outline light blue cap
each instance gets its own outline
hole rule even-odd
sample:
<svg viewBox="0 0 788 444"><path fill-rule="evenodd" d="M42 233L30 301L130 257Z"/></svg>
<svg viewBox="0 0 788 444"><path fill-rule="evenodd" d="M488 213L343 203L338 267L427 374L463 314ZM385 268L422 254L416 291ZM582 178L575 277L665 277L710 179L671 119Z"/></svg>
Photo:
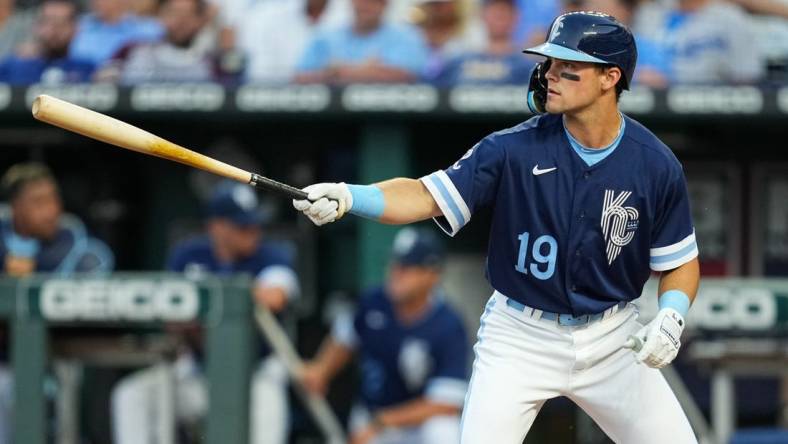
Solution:
<svg viewBox="0 0 788 444"><path fill-rule="evenodd" d="M595 63L608 64L610 63L585 53L556 44L548 42L522 51L525 53L531 53L562 60Z"/></svg>

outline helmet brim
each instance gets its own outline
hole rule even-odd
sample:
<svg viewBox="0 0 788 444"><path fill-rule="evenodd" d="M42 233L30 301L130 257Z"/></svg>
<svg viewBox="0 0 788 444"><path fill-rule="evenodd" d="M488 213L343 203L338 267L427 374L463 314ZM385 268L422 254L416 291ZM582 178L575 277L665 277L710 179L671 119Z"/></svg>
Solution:
<svg viewBox="0 0 788 444"><path fill-rule="evenodd" d="M571 49L565 47L554 43L547 42L537 46L523 50L524 53L540 55L551 58L569 61L609 64L610 63L585 53Z"/></svg>

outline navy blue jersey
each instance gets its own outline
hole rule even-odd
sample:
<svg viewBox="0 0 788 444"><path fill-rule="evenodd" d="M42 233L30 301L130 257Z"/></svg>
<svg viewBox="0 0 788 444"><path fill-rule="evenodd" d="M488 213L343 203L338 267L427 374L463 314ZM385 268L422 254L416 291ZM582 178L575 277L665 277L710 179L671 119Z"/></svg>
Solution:
<svg viewBox="0 0 788 444"><path fill-rule="evenodd" d="M399 404L423 396L435 401L462 407L467 386L468 346L466 332L459 316L438 296L433 296L431 309L420 319L407 325L399 321L384 288L374 288L361 298L349 334L333 334L334 338L344 344L357 349L360 359L362 377L361 400L370 410Z"/></svg>
<svg viewBox="0 0 788 444"><path fill-rule="evenodd" d="M261 271L268 267L277 266L292 268L293 254L281 245L266 243L261 243L253 255L235 262L227 263L221 262L215 256L210 239L206 236L199 236L176 245L169 257L166 268L170 271L191 273L198 272L206 272L222 276L244 273L249 273L253 277L257 277Z"/></svg>
<svg viewBox="0 0 788 444"><path fill-rule="evenodd" d="M526 305L549 312L579 315L601 312L617 303L638 298L652 270L661 271L673 269L695 258L698 254L685 179L681 165L670 150L641 124L627 117L623 136L618 146L609 156L592 166L587 165L569 144L560 114L535 117L515 127L491 134L471 149L456 163L444 171L438 171L422 179L444 214L435 220L450 235L456 234L479 207L493 207L486 271L489 282L499 292Z"/></svg>
<svg viewBox="0 0 788 444"><path fill-rule="evenodd" d="M167 262L167 270L175 272L184 272L188 274L203 273L211 273L220 276L229 276L241 273L248 273L255 279L256 285L264 285L282 288L287 293L288 297L293 297L298 291L297 279L292 267L294 253L284 245L270 242L260 243L256 252L247 258L231 263L223 263L215 257L210 239L204 235L183 242L175 246ZM260 347L260 355L265 357L270 351L266 342L261 340Z"/></svg>

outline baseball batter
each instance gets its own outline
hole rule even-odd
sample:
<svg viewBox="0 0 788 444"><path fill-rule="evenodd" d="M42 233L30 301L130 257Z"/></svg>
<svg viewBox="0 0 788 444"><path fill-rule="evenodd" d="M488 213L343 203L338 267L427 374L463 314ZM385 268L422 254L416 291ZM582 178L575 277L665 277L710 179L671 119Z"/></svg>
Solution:
<svg viewBox="0 0 788 444"><path fill-rule="evenodd" d="M306 188L310 201L293 201L318 226L335 220L348 212L387 223L404 224L433 217L448 234L455 235L481 206L493 207L486 275L495 290L481 318L472 376L464 405L461 443L521 443L546 399L565 395L586 411L616 443L693 443L697 440L675 396L657 369L669 364L678 352L684 319L699 285L698 255L683 169L668 147L647 129L618 110L618 96L630 86L638 53L630 30L610 16L590 11L561 14L552 24L546 43L524 51L547 57L533 70L527 104L535 113L546 112L516 126L487 136L452 166L417 180L400 178L372 185L318 184ZM658 315L645 326L637 323L637 312L631 301L639 297L651 271L661 272Z"/></svg>

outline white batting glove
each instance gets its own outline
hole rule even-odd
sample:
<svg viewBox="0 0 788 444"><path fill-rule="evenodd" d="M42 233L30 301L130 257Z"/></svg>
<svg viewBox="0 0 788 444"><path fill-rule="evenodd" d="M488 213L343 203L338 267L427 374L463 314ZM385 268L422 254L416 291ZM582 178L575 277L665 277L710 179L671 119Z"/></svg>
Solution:
<svg viewBox="0 0 788 444"><path fill-rule="evenodd" d="M680 338L686 323L680 313L671 308L662 308L653 320L641 328L627 344L636 353L635 358L639 363L643 363L653 368L663 368L672 362L675 358L681 345Z"/></svg>
<svg viewBox="0 0 788 444"><path fill-rule="evenodd" d="M351 209L353 201L352 195L348 187L345 183L321 183L308 186L302 190L308 193L308 200L293 200L293 204L294 208L303 213L317 226L321 226L325 224L333 222L341 218L345 213Z"/></svg>

